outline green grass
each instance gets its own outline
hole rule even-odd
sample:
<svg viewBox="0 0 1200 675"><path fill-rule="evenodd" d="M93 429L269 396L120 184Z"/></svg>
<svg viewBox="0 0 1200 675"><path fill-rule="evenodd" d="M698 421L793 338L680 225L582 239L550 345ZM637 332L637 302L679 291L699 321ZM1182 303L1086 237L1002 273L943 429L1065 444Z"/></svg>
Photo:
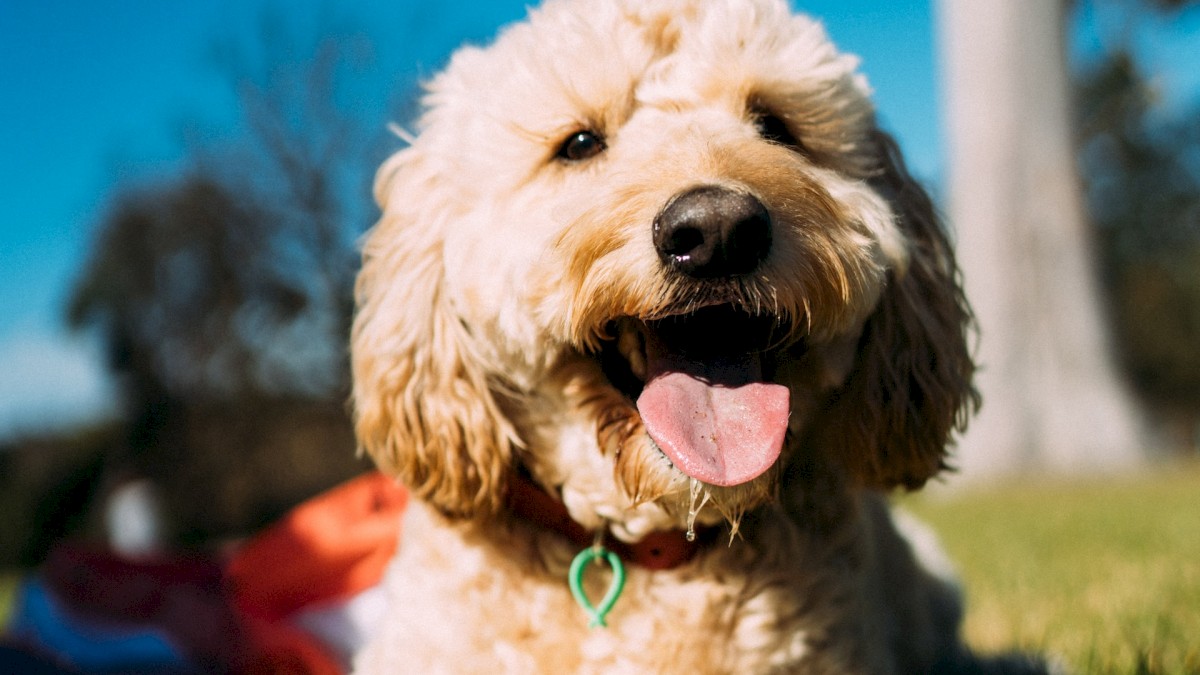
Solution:
<svg viewBox="0 0 1200 675"><path fill-rule="evenodd" d="M1016 648L1053 655L1064 661L1073 673L1200 673L1200 463L1192 462L1128 476L1074 481L1028 480L955 493L904 498L903 505L935 527L960 571L967 593L968 610L965 628L967 641L981 651L990 652Z"/></svg>
<svg viewBox="0 0 1200 675"><path fill-rule="evenodd" d="M18 577L17 573L0 570L0 634L2 634L9 621L15 594Z"/></svg>

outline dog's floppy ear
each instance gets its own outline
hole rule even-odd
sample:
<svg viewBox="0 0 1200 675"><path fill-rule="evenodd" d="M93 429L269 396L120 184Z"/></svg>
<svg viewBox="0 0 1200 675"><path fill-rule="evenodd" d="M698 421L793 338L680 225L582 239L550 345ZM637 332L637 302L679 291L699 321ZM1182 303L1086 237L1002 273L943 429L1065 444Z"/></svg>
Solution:
<svg viewBox="0 0 1200 675"><path fill-rule="evenodd" d="M872 187L888 199L908 242L909 262L906 270L893 271L878 305L864 326L854 370L833 404L828 426L820 431L820 442L847 461L852 472L865 485L884 489L900 485L915 490L946 466L945 457L952 430L962 432L980 402L971 380L975 368L967 339L974 325L972 314L962 290L960 275L951 245L926 192L909 175L894 139L877 130L872 139L878 151L878 173L871 181Z"/></svg>
<svg viewBox="0 0 1200 675"><path fill-rule="evenodd" d="M469 328L456 316L446 290L443 254L445 228L454 220L454 201L440 179L415 147L399 152L381 168L376 183L376 197L383 211L380 221L368 234L363 249L363 266L356 283L357 310L351 340L355 426L359 444L385 472L398 476L414 493L451 517L467 517L496 511L503 497L515 436L511 425L501 412L473 346Z"/></svg>

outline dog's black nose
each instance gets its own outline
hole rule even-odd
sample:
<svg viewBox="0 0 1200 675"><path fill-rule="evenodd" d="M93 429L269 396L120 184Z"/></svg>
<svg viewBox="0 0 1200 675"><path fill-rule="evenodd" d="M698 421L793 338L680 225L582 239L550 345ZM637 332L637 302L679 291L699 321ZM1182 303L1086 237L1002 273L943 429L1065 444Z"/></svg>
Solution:
<svg viewBox="0 0 1200 675"><path fill-rule="evenodd" d="M653 225L653 239L660 258L664 264L692 277L707 278L732 276L752 272L769 252L772 238L770 214L762 203L750 194L719 186L699 186L675 196L655 219Z"/></svg>

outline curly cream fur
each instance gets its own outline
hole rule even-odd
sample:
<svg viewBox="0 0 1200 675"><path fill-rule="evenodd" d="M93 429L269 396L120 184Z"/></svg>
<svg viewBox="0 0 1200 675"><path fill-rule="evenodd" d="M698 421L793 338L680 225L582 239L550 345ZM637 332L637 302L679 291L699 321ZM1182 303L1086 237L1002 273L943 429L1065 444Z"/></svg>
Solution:
<svg viewBox="0 0 1200 675"><path fill-rule="evenodd" d="M551 0L485 48L464 47L430 84L415 137L380 170L376 193L384 215L366 239L352 343L356 427L362 447L421 498L405 518L403 544L387 580L394 605L358 666L364 672L649 673L914 672L969 663L956 638L959 605L950 583L924 571L873 489L920 485L944 467L946 444L976 403L966 336L970 318L951 250L925 194L908 176L892 141L879 131L855 58L837 52L818 22L792 14L781 0ZM622 321L644 321L724 301L779 319L787 342L803 335L803 346L781 348L774 379L792 391L785 451L774 468L742 486L704 488L710 498L698 521L735 527L738 535L673 571L634 570L606 631L591 631L567 591L566 572L574 547L506 512L506 483L519 470L563 502L575 522L626 541L686 525L690 481L651 442L629 397L613 386L594 354ZM663 272L649 226L671 197L697 185L718 185L751 192L769 209L774 233L770 253L753 274L699 285ZM564 138L583 129L606 139L602 155L571 164L554 157ZM753 115L770 109L803 144L803 152L759 137Z"/></svg>

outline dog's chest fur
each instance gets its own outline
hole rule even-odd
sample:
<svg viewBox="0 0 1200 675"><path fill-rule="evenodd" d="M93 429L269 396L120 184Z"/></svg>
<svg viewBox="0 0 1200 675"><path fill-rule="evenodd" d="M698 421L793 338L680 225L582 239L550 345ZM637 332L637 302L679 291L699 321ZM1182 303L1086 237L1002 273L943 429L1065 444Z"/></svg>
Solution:
<svg viewBox="0 0 1200 675"><path fill-rule="evenodd" d="M474 673L652 673L891 672L878 647L893 630L887 613L863 612L864 606L881 606L871 579L880 542L863 541L852 533L870 532L873 527L846 527L844 537L808 536L782 517L767 516L749 526L744 540L718 543L679 569L656 572L630 566L624 593L608 618L608 627L592 629L567 588L567 570L576 548L549 535L516 526L492 541L471 526L451 526L422 504L413 504L405 518L402 548L388 573L389 611L369 649L357 660L358 671L367 672ZM600 572L589 594L598 598L606 581ZM760 548L755 541L767 539L771 544ZM504 541L502 552L493 541Z"/></svg>

